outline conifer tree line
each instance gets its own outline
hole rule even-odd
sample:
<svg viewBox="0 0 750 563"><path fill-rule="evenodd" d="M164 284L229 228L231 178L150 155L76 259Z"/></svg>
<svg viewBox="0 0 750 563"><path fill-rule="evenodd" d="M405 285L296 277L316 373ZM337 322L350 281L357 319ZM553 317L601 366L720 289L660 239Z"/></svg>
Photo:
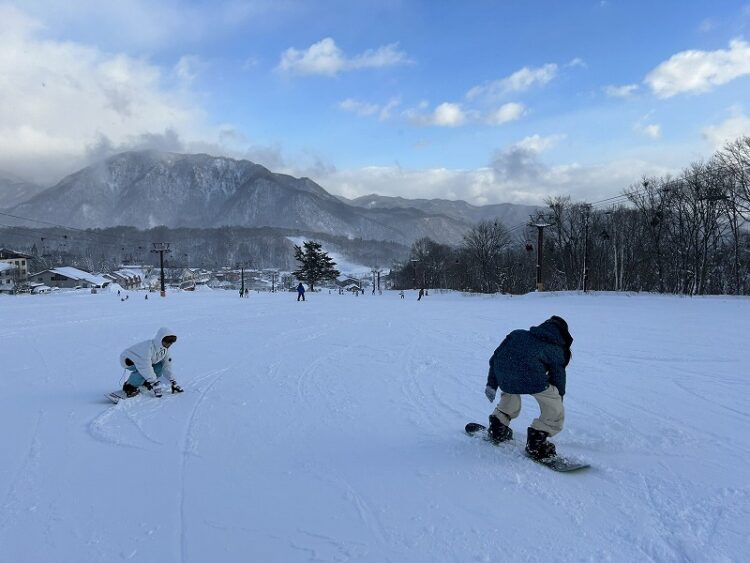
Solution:
<svg viewBox="0 0 750 563"><path fill-rule="evenodd" d="M584 276L589 290L644 291L690 295L715 294L746 295L750 292L750 137L745 136L725 145L708 160L694 162L675 176L644 177L627 187L621 195L595 203L575 202L568 197L549 198L543 211L530 218L530 223L550 224L544 229L543 272L544 290L580 290L584 288ZM394 268L393 279L395 288L438 287L467 291L524 293L536 289L537 229L526 225L508 228L500 223L485 221L472 228L456 248L423 238L411 246L410 258Z"/></svg>

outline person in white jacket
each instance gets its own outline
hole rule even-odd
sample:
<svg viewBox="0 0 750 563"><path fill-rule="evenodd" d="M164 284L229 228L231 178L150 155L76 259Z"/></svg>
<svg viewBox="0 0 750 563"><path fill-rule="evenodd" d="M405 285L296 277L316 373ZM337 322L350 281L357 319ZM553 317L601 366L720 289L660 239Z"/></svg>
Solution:
<svg viewBox="0 0 750 563"><path fill-rule="evenodd" d="M145 387L157 397L162 397L160 379L164 378L170 381L172 393L179 393L184 390L177 384L173 375L169 350L170 346L176 342L177 338L174 332L163 326L157 332L153 339L144 341L127 348L120 356L120 364L131 373L123 386L123 390L128 397L132 397L138 394L141 386Z"/></svg>

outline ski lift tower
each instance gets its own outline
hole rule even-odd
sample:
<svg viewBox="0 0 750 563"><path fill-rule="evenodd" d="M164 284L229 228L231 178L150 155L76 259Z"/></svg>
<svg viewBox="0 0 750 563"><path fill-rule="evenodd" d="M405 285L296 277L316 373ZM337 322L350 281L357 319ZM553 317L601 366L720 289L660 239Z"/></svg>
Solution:
<svg viewBox="0 0 750 563"><path fill-rule="evenodd" d="M153 253L159 253L160 257L160 296L165 298L166 294L165 288L164 265L164 253L169 253L172 251L169 249L170 243L165 243L162 242L158 243L152 243L154 247L151 251Z"/></svg>
<svg viewBox="0 0 750 563"><path fill-rule="evenodd" d="M533 223L529 226L533 226L538 229L537 252L536 277L536 288L538 292L544 291L542 274L543 252L543 229L553 225L550 223L541 223Z"/></svg>

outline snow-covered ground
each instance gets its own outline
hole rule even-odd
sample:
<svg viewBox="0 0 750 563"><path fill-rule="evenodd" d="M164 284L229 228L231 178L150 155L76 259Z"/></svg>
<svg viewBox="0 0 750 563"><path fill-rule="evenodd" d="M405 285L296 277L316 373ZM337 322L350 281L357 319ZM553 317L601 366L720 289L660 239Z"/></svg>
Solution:
<svg viewBox="0 0 750 563"><path fill-rule="evenodd" d="M544 294L513 298L431 294L419 303L410 291L402 301L394 291L378 296L311 294L299 304L293 293L255 294L242 300L233 292L170 293L165 300L134 293L124 303L114 294L59 293L34 296L0 296L0 562L198 562L335 561L747 561L750 551L750 429L748 347L750 300L739 298L680 298L672 296ZM560 452L588 460L593 468L573 474L557 474L522 457L519 445L496 448L462 433L466 421L485 421L492 408L483 394L488 358L508 330L538 323L554 313L568 318L575 341L568 379L566 428L555 440ZM172 350L184 394L157 399L141 397L111 406L102 395L119 386L118 353L129 344L151 337L162 324L173 328L180 338ZM538 408L527 398L514 428L520 438Z"/></svg>

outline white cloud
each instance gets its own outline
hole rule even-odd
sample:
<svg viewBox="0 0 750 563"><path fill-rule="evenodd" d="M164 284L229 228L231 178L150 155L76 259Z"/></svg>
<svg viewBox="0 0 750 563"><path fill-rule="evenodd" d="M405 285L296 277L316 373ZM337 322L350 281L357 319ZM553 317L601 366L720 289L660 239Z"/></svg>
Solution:
<svg viewBox="0 0 750 563"><path fill-rule="evenodd" d="M463 124L466 120L466 115L459 104L445 102L435 108L430 120L433 125L440 126L455 127Z"/></svg>
<svg viewBox="0 0 750 563"><path fill-rule="evenodd" d="M409 118L412 123L419 125L430 125L444 127L456 127L465 124L470 116L462 107L461 105L456 103L445 102L438 105L430 114L422 114L415 110L407 110L404 114ZM420 110L425 107L420 103Z"/></svg>
<svg viewBox="0 0 750 563"><path fill-rule="evenodd" d="M582 59L578 57L571 59L565 66L570 68L574 68L578 67L583 68L587 68L588 66L586 62Z"/></svg>
<svg viewBox="0 0 750 563"><path fill-rule="evenodd" d="M476 205L481 205L504 202L543 205L546 198L553 195L570 195L577 201L593 201L619 194L629 185L643 175L663 175L675 171L646 160L631 158L597 164L569 163L551 166L546 165L532 155L530 159L521 158L511 161L493 158L492 166L469 169L432 168L428 169L407 169L397 166L373 166L356 169L337 170L333 173L312 177L328 191L352 198L374 193L383 195L413 198L434 198L461 199ZM507 170L501 167L508 164L515 165L515 169Z"/></svg>
<svg viewBox="0 0 750 563"><path fill-rule="evenodd" d="M107 53L83 44L42 39L37 36L43 25L18 10L0 6L0 167L40 181L57 180L62 175L86 163L88 148L97 145L103 137L116 146L142 140L144 135L163 135L165 131L173 131L187 139L210 137L213 132L205 123L205 115L184 83L178 91L166 87L162 70L145 60L120 54ZM187 73L186 58L175 69L176 74Z"/></svg>
<svg viewBox="0 0 750 563"><path fill-rule="evenodd" d="M650 159L635 155L624 156L614 161L584 164L575 162L548 164L541 159L541 155L565 139L565 134L543 136L535 134L495 151L489 166L470 169L430 168L424 169L405 169L400 166L370 166L361 168L338 170L312 177L328 191L352 198L374 193L383 195L413 198L436 198L461 199L476 205L506 202L543 205L545 198L554 195L571 195L575 201L593 201L622 193L622 190L642 176L663 175L676 171L657 163L660 158Z"/></svg>
<svg viewBox="0 0 750 563"><path fill-rule="evenodd" d="M558 66L552 62L536 68L525 67L502 79L472 87L466 94L467 99L473 100L481 96L495 97L510 92L523 92L535 86L545 85L556 77L558 70Z"/></svg>
<svg viewBox="0 0 750 563"><path fill-rule="evenodd" d="M705 127L702 131L702 135L712 146L714 150L718 149L727 143L733 141L742 136L750 136L750 118L745 115L740 108L733 108L733 115L721 123L717 125Z"/></svg>
<svg viewBox="0 0 750 563"><path fill-rule="evenodd" d="M283 52L277 69L291 74L304 75L312 75L335 76L341 72L365 68L378 68L403 64L408 64L412 62L403 51L399 51L397 43L382 46L376 49L370 49L353 57L347 57L343 51L337 46L332 38L328 37L312 45L307 50L301 50L290 48Z"/></svg>
<svg viewBox="0 0 750 563"><path fill-rule="evenodd" d="M716 87L727 83L737 78L750 74L750 44L741 39L731 40L728 50L721 49L714 51L686 50L674 55L647 74L644 81L657 97L668 98L681 93L700 93L709 91Z"/></svg>
<svg viewBox="0 0 750 563"><path fill-rule="evenodd" d="M96 0L16 0L17 4L32 18L44 21L56 36L73 36L82 42L100 45L106 45L106 49L121 50L157 50L163 48L174 49L176 45L198 42L210 37L222 37L229 31L240 29L246 32L254 25L266 25L287 16L292 7L291 3L274 0L225 0L191 3L180 0L120 0L116 2Z"/></svg>
<svg viewBox="0 0 750 563"><path fill-rule="evenodd" d="M502 80L502 82L506 90L519 92L527 90L535 85L544 85L553 79L557 73L557 64L547 64L538 68L525 67Z"/></svg>
<svg viewBox="0 0 750 563"><path fill-rule="evenodd" d="M538 134L534 134L534 135L526 137L514 145L516 146L537 153L543 152L557 145L558 143L566 138L566 134L555 134L544 137Z"/></svg>
<svg viewBox="0 0 750 563"><path fill-rule="evenodd" d="M207 66L206 62L200 57L193 55L183 55L178 61L174 68L174 72L177 77L182 83L187 84L195 80L199 73L204 70Z"/></svg>
<svg viewBox="0 0 750 563"><path fill-rule="evenodd" d="M631 96L638 88L638 84L630 84L626 85L618 86L612 85L608 85L604 87L604 91L607 96L612 97L627 98Z"/></svg>
<svg viewBox="0 0 750 563"><path fill-rule="evenodd" d="M374 193L382 195L416 198L434 198L463 199L471 202L486 201L486 196L492 191L493 173L491 169L487 168L472 170L454 170L442 168L410 170L395 166L371 166L362 168L336 171L334 174L313 178L329 191L351 198ZM404 186L408 186L408 194L404 190Z"/></svg>
<svg viewBox="0 0 750 563"><path fill-rule="evenodd" d="M382 121L389 119L392 113L401 103L400 98L392 98L384 105L380 109L379 115L379 119Z"/></svg>
<svg viewBox="0 0 750 563"><path fill-rule="evenodd" d="M526 107L520 103L511 102L503 105L496 110L491 112L487 117L488 124L499 125L512 121L520 119L526 112Z"/></svg>
<svg viewBox="0 0 750 563"><path fill-rule="evenodd" d="M375 114L380 110L378 105L349 98L342 101L337 104L339 108L345 111L351 112L359 116L369 116Z"/></svg>
<svg viewBox="0 0 750 563"><path fill-rule="evenodd" d="M372 116L377 114L380 121L384 121L390 118L393 110L400 105L400 98L392 98L386 103L381 105L349 98L338 103L337 106L341 109L355 114L361 117L365 117Z"/></svg>
<svg viewBox="0 0 750 563"><path fill-rule="evenodd" d="M661 126L658 124L645 124L636 128L636 129L646 136L652 139L659 139L661 136Z"/></svg>

